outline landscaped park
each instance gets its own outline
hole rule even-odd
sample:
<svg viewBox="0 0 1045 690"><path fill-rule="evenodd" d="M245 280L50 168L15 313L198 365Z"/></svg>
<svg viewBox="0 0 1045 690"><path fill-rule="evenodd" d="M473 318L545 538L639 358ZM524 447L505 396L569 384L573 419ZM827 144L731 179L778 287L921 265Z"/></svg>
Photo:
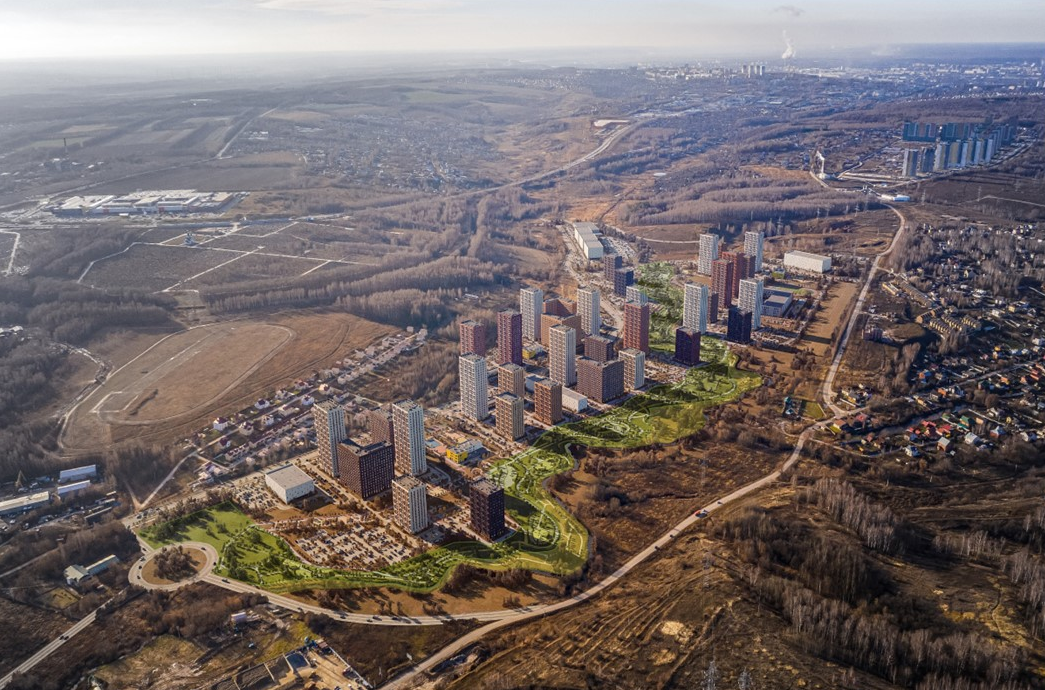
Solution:
<svg viewBox="0 0 1045 690"><path fill-rule="evenodd" d="M197 541L212 544L220 554L215 572L278 592L314 589L387 586L418 592L439 589L457 565L465 564L498 570L517 568L560 574L574 573L588 558L588 531L545 489L544 480L575 467L571 447L627 449L658 443L669 443L697 432L704 423L703 409L732 401L761 383L756 374L735 369L735 358L720 339L706 338L703 342L704 367L691 368L680 382L654 387L599 416L556 427L541 435L529 449L515 456L495 462L486 474L506 490L506 510L519 528L503 541L492 544L470 541L453 542L377 571L349 571L314 566L301 561L285 541L260 529L247 515L227 503L145 529L141 536L154 547L186 541Z"/></svg>
<svg viewBox="0 0 1045 690"><path fill-rule="evenodd" d="M636 283L656 307L651 313L649 338L651 349L664 352L674 352L675 330L682 319L684 294L682 289L671 282L676 272L675 266L669 262L653 262L640 266Z"/></svg>

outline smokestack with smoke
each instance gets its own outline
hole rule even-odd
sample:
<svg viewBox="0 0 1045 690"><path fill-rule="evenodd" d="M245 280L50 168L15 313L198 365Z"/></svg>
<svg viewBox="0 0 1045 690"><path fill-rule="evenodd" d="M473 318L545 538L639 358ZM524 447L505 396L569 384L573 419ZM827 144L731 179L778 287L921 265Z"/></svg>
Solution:
<svg viewBox="0 0 1045 690"><path fill-rule="evenodd" d="M788 35L786 29L783 32L783 39L785 43L786 47L785 51L782 55L782 60L789 60L795 57L796 53L791 40Z"/></svg>

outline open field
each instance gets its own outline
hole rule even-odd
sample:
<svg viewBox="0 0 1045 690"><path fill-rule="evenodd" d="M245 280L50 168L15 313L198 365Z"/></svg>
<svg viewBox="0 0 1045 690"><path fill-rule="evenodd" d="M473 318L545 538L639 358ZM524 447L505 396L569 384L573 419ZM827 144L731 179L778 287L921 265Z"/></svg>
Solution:
<svg viewBox="0 0 1045 690"><path fill-rule="evenodd" d="M119 347L113 351L114 370L105 383L80 404L69 420L63 441L68 449L82 452L131 439L146 443L167 443L184 438L205 425L215 416L242 408L283 384L323 366L390 333L393 329L343 313L280 314L264 321L238 321L209 325L167 335L166 340L143 339L133 348Z"/></svg>
<svg viewBox="0 0 1045 690"><path fill-rule="evenodd" d="M36 649L59 634L63 630L69 627L70 621L60 614L13 601L4 597L0 597L0 614L5 622L6 633L0 636L0 674L5 674L15 668Z"/></svg>
<svg viewBox="0 0 1045 690"><path fill-rule="evenodd" d="M347 571L314 566L301 562L285 542L257 528L247 516L228 506L199 512L177 521L146 529L142 535L155 545L197 540L213 544L221 555L217 571L277 591L375 586L387 586L413 591L430 591L443 585L456 565L466 564L497 570L517 568L560 574L575 572L588 558L588 532L547 490L545 480L575 467L571 447L606 448L632 448L658 443L669 443L697 432L704 423L704 408L732 401L759 384L759 376L735 369L732 355L724 347L709 349L708 357L717 363L690 370L680 383L654 387L647 394L634 396L608 413L579 422L561 425L545 433L525 452L494 464L487 475L506 489L506 510L520 527L511 537L493 545L472 541L454 542L377 571Z"/></svg>
<svg viewBox="0 0 1045 690"><path fill-rule="evenodd" d="M97 262L82 280L86 284L102 288L129 288L158 291L171 287L188 277L215 267L237 256L230 253L201 250L177 244L160 246L154 245L134 244L118 255Z"/></svg>

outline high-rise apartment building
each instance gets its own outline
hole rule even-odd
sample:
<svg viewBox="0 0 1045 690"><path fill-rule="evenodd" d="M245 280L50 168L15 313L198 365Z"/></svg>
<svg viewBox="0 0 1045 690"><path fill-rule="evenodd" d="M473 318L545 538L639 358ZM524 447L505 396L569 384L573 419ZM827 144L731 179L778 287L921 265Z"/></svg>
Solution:
<svg viewBox="0 0 1045 690"><path fill-rule="evenodd" d="M543 423L550 425L557 424L563 420L562 407L562 384L546 379L540 379L534 383L534 405L536 418Z"/></svg>
<svg viewBox="0 0 1045 690"><path fill-rule="evenodd" d="M394 477L394 451L392 445L386 441L374 442L362 447L350 438L338 444L338 457L340 469L339 481L352 492L365 500L388 490Z"/></svg>
<svg viewBox="0 0 1045 690"><path fill-rule="evenodd" d="M613 282L615 294L621 297L625 297L626 293L627 287L634 284L634 270L630 268L620 268L615 271Z"/></svg>
<svg viewBox="0 0 1045 690"><path fill-rule="evenodd" d="M599 362L609 361L615 358L614 346L615 342L614 338L603 336L594 335L586 337L583 341L584 349L584 356Z"/></svg>
<svg viewBox="0 0 1045 690"><path fill-rule="evenodd" d="M581 332L585 335L598 335L601 329L600 292L594 288L578 288L577 308L581 321Z"/></svg>
<svg viewBox="0 0 1045 690"><path fill-rule="evenodd" d="M641 389L645 384L644 366L645 364L645 353L636 349L625 349L620 352L619 358L624 364L624 385L626 391Z"/></svg>
<svg viewBox="0 0 1045 690"><path fill-rule="evenodd" d="M471 483L469 492L470 520L472 529L483 539L490 541L500 538L506 532L504 509L505 505L503 489L488 479L483 478Z"/></svg>
<svg viewBox="0 0 1045 690"><path fill-rule="evenodd" d="M520 293L520 308L522 329L521 337L530 341L535 341L539 338L540 316L543 312L544 296L542 289L537 288L521 288Z"/></svg>
<svg viewBox="0 0 1045 690"><path fill-rule="evenodd" d="M488 377L485 357L475 354L459 356L459 381L461 410L464 415L476 420L484 420L488 415Z"/></svg>
<svg viewBox="0 0 1045 690"><path fill-rule="evenodd" d="M384 407L370 411L368 417L368 427L372 443L387 442L390 446L394 445L394 435L392 417L391 411Z"/></svg>
<svg viewBox="0 0 1045 690"><path fill-rule="evenodd" d="M519 311L506 310L498 313L497 318L497 337L498 353L497 364L513 363L522 365L523 316ZM536 319L541 318L538 310Z"/></svg>
<svg viewBox="0 0 1045 690"><path fill-rule="evenodd" d="M474 354L485 356L487 351L486 342L486 328L484 324L469 319L460 322L459 327L459 355Z"/></svg>
<svg viewBox="0 0 1045 690"><path fill-rule="evenodd" d="M717 324L719 320L719 314L720 302L718 292L710 291L708 297L708 323L713 324Z"/></svg>
<svg viewBox="0 0 1045 690"><path fill-rule="evenodd" d="M706 285L687 283L684 287L683 316L682 322L684 327L694 329L701 333L707 333L709 301L709 291Z"/></svg>
<svg viewBox="0 0 1045 690"><path fill-rule="evenodd" d="M622 267L622 257L617 254L604 254L602 261L603 261L603 269L604 279L610 283L614 283L616 270Z"/></svg>
<svg viewBox="0 0 1045 690"><path fill-rule="evenodd" d="M747 231L744 235L744 252L752 263L752 272L757 273L762 271L763 265L764 236L763 231Z"/></svg>
<svg viewBox="0 0 1045 690"><path fill-rule="evenodd" d="M498 433L507 438L517 440L525 436L524 415L524 399L509 393L501 393L494 398L495 405L496 425Z"/></svg>
<svg viewBox="0 0 1045 690"><path fill-rule="evenodd" d="M402 475L421 475L427 471L424 424L424 413L421 406L410 400L402 400L392 405L396 473Z"/></svg>
<svg viewBox="0 0 1045 690"><path fill-rule="evenodd" d="M699 236L698 272L702 275L711 275L713 262L719 258L719 248L720 238L717 234L706 233Z"/></svg>
<svg viewBox="0 0 1045 690"><path fill-rule="evenodd" d="M648 354L649 350L649 339L650 305L633 302L626 302L624 306L624 330L623 347L636 349Z"/></svg>
<svg viewBox="0 0 1045 690"><path fill-rule="evenodd" d="M649 302L647 295L639 286L632 285L626 287L625 296L625 301L634 301L640 304L645 304Z"/></svg>
<svg viewBox="0 0 1045 690"><path fill-rule="evenodd" d="M573 386L576 382L575 360L576 356L576 330L563 325L558 325L549 330L549 375L552 380L566 387Z"/></svg>
<svg viewBox="0 0 1045 690"><path fill-rule="evenodd" d="M541 321L540 342L546 346L550 344L549 335L550 328L560 325L566 326L580 332L581 328L581 320L580 316L573 314L562 316L564 315L546 314L541 315Z"/></svg>
<svg viewBox="0 0 1045 690"><path fill-rule="evenodd" d="M411 533L415 534L428 528L429 524L427 509L427 493L425 484L413 476L404 476L395 479L392 485L393 508L394 520L401 528Z"/></svg>
<svg viewBox="0 0 1045 690"><path fill-rule="evenodd" d="M695 329L682 327L675 330L675 350L674 359L684 365L693 366L699 363L700 359L701 333Z"/></svg>
<svg viewBox="0 0 1045 690"><path fill-rule="evenodd" d="M713 262L712 269L712 290L719 295L721 306L729 308L732 304L733 263L729 260L722 258Z"/></svg>
<svg viewBox="0 0 1045 690"><path fill-rule="evenodd" d="M334 477L339 477L337 446L347 438L344 409L333 400L315 403L312 411L319 455L320 463L327 466Z"/></svg>
<svg viewBox="0 0 1045 690"><path fill-rule="evenodd" d="M761 327L761 323L764 295L764 283L762 279L746 279L740 281L738 301L738 305L741 310L751 312L752 316L752 322L751 326L753 330L757 330Z"/></svg>
<svg viewBox="0 0 1045 690"><path fill-rule="evenodd" d="M525 395L525 368L521 366L509 363L498 367L497 373L498 381L498 392L502 393L506 392L521 397Z"/></svg>
<svg viewBox="0 0 1045 690"><path fill-rule="evenodd" d="M727 325L727 333L726 338L728 341L742 344L750 343L751 339L751 335L752 315L750 311L744 311L736 307L730 307L728 312Z"/></svg>
<svg viewBox="0 0 1045 690"><path fill-rule="evenodd" d="M617 360L599 362L582 356L578 361L578 377L577 392L591 400L602 403L615 399L623 395L625 386L625 366L623 361Z"/></svg>

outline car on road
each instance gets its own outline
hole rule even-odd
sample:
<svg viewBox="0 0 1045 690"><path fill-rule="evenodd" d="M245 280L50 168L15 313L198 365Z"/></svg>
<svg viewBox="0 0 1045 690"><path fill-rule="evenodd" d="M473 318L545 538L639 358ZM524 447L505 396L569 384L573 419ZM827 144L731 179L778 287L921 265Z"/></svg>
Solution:
<svg viewBox="0 0 1045 690"><path fill-rule="evenodd" d="M705 518L709 515L708 514L707 510L702 509L698 511L694 514L694 515L699 518Z"/></svg>
<svg viewBox="0 0 1045 690"><path fill-rule="evenodd" d="M229 583L229 580L227 578L223 578L220 580L224 583Z"/></svg>

